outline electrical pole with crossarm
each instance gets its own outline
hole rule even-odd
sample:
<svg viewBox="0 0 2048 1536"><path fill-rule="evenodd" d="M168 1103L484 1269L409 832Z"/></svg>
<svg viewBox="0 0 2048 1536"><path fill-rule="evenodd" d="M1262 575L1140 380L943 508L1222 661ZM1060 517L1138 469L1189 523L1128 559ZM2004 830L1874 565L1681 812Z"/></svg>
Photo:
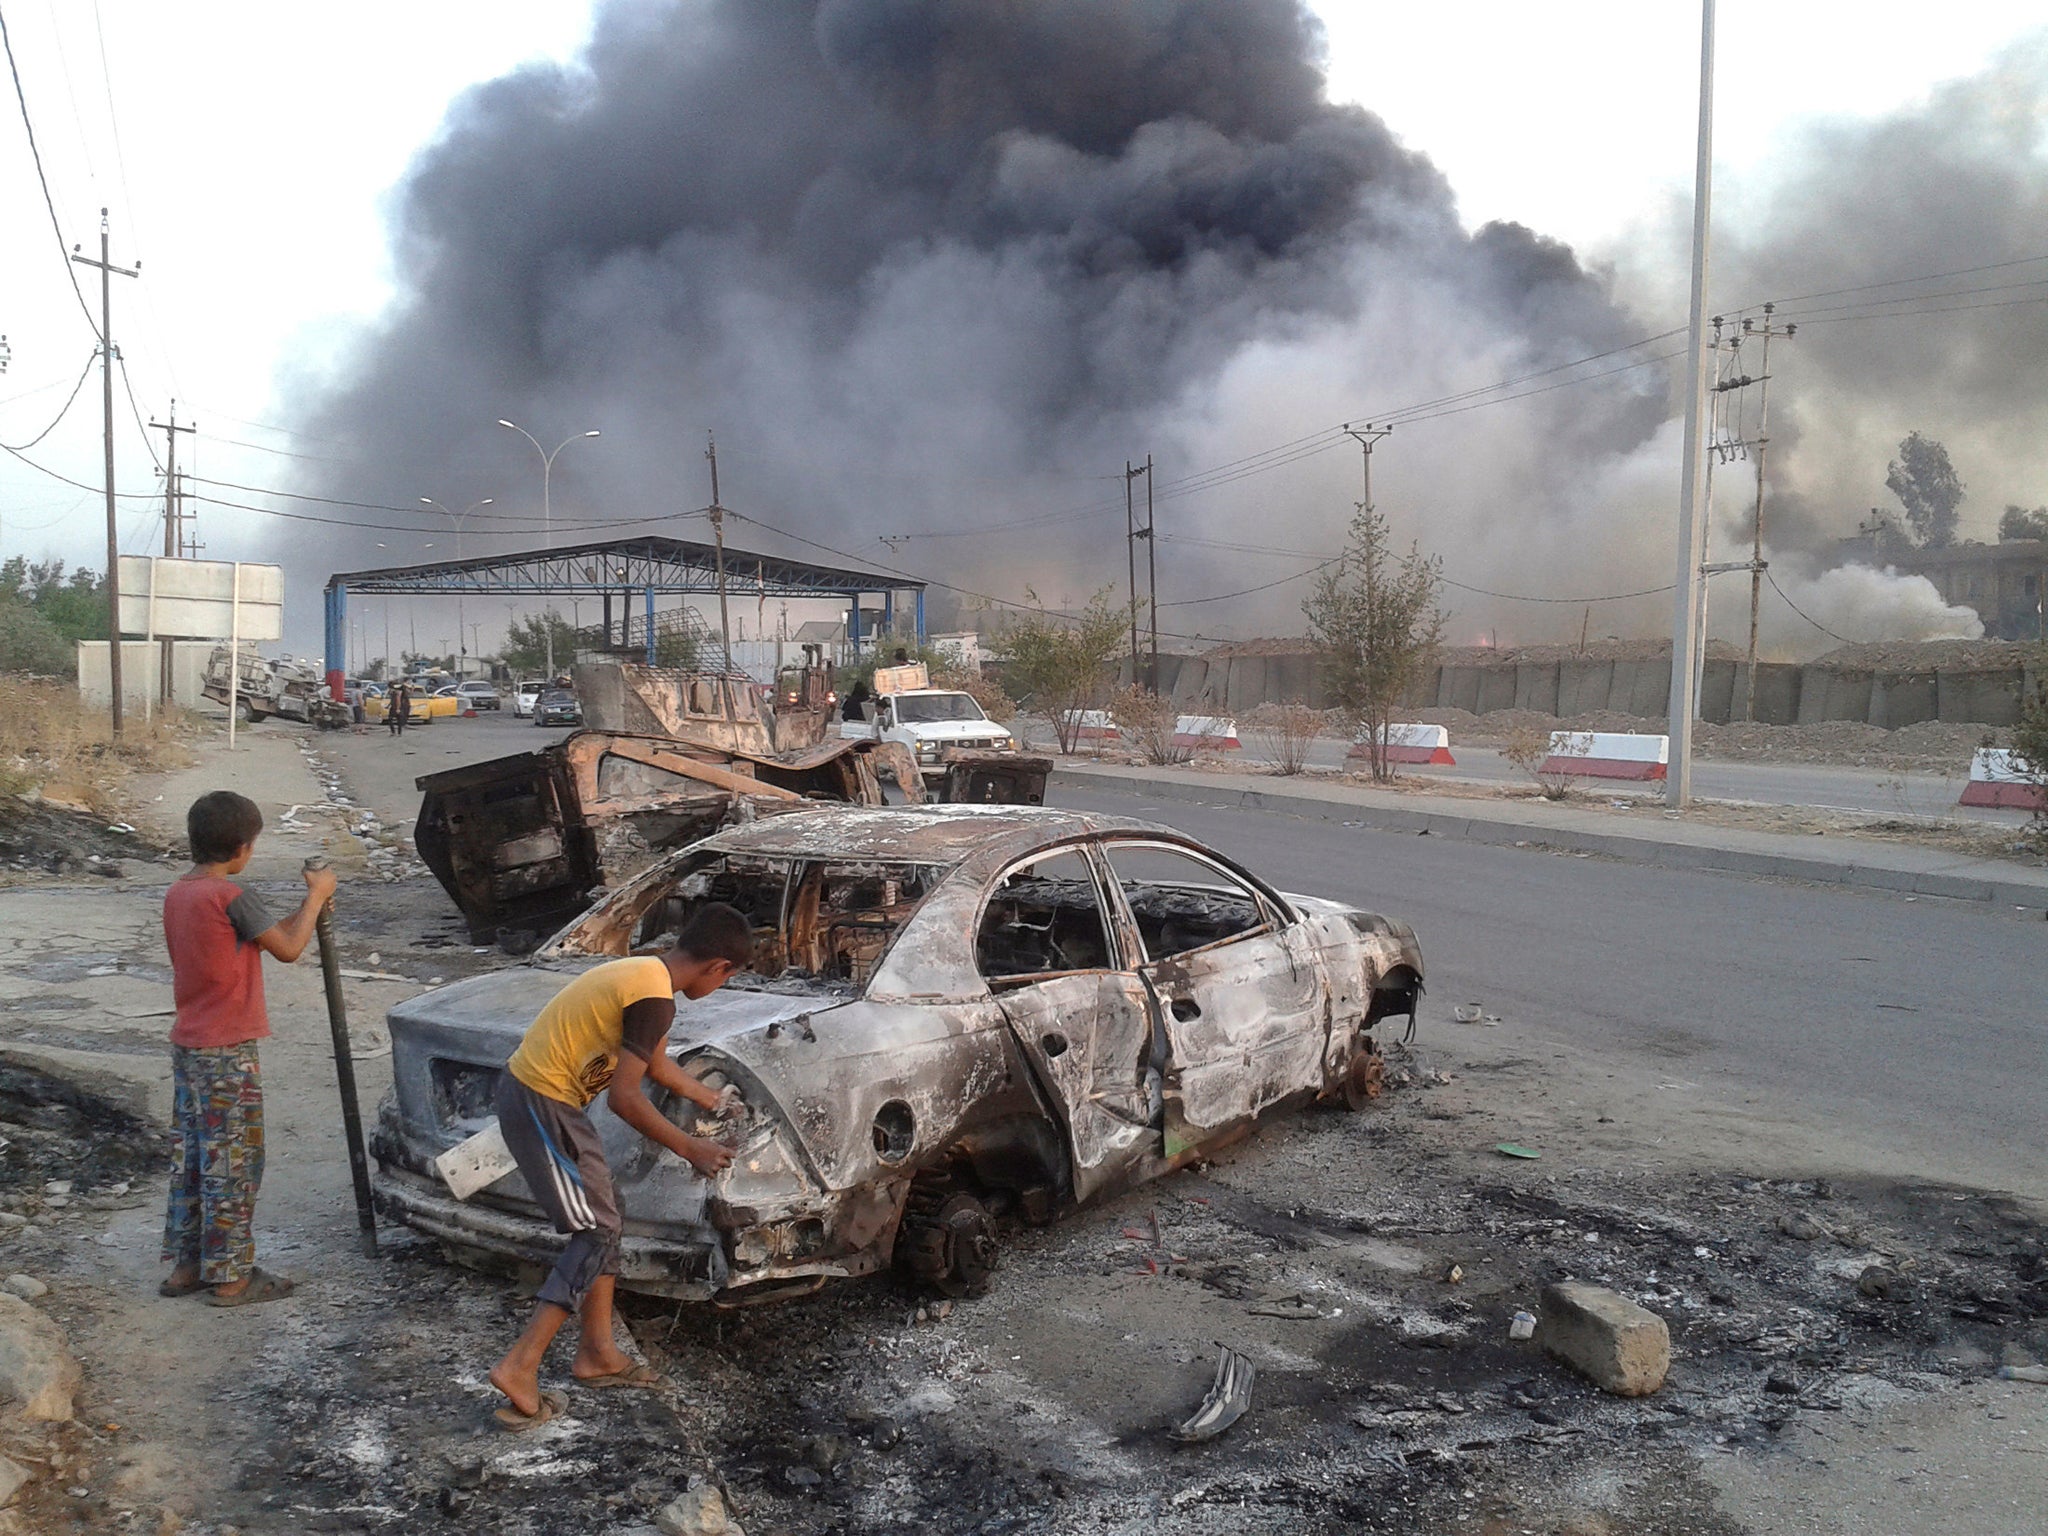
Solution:
<svg viewBox="0 0 2048 1536"><path fill-rule="evenodd" d="M152 417L150 424L152 429L165 431L167 439L167 458L165 476L164 553L166 558L178 558L182 548L182 489L176 465L176 446L178 434L195 434L196 425L180 425L176 422L175 403L172 399L168 422L159 423ZM167 638L160 640L159 702L166 706L171 703L174 686L174 642Z"/></svg>
<svg viewBox="0 0 2048 1536"><path fill-rule="evenodd" d="M107 547L106 589L109 607L109 671L112 733L118 738L123 733L123 696L119 578L119 542L116 507L112 373L115 355L111 323L111 276L116 274L134 277L139 275L139 261L133 269L111 264L108 209L102 208L100 255L97 260L83 255L75 244L71 261L101 270L102 306L100 333L103 374L104 482Z"/></svg>

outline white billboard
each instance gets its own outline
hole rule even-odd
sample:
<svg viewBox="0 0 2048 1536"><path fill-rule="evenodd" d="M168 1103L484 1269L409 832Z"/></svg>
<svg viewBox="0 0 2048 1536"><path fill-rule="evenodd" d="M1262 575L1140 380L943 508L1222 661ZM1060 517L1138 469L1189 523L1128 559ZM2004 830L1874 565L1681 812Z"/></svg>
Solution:
<svg viewBox="0 0 2048 1536"><path fill-rule="evenodd" d="M236 635L249 642L282 640L284 583L280 565L157 557L121 556L119 564L120 621L123 634L164 638L221 639Z"/></svg>

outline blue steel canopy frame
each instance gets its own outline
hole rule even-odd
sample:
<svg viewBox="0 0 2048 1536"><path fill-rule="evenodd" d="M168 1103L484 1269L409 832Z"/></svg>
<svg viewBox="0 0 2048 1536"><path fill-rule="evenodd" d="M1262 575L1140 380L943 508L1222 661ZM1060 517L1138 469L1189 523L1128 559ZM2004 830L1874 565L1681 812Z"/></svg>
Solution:
<svg viewBox="0 0 2048 1536"><path fill-rule="evenodd" d="M324 593L325 678L333 698L342 699L346 672L347 601L349 594L424 596L610 595L639 591L644 599L649 663L654 661L656 595L714 595L718 592L717 549L711 544L659 536L638 536L530 551L331 575ZM729 595L846 599L849 606L848 634L857 649L861 639L860 599L870 593L882 594L885 618L893 618L896 592L914 592L917 640L925 640L925 582L879 571L823 564L726 547L724 557Z"/></svg>

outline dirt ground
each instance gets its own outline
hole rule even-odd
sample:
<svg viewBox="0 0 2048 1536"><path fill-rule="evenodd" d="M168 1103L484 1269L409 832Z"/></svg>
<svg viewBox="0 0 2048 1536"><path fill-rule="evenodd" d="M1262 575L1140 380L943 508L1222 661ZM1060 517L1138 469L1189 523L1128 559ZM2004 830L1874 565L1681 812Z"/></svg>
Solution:
<svg viewBox="0 0 2048 1536"><path fill-rule="evenodd" d="M264 1045L271 1151L257 1233L265 1259L302 1280L292 1300L245 1313L156 1297L162 1176L147 1167L151 1119L162 1117L167 996L156 909L171 866L131 861L124 878L26 873L0 900L0 1136L45 1138L34 1158L0 1162L0 1268L40 1276L88 1371L77 1425L0 1448L46 1466L15 1529L42 1532L475 1530L641 1536L693 1471L721 1479L749 1532L1460 1532L1578 1536L1903 1531L2009 1536L2035 1531L2048 1484L2044 1388L1992 1378L1996 1365L2048 1357L2048 1234L2040 1212L1999 1191L1918 1184L1823 1125L1783 1124L1678 1075L1683 1065L1593 1063L1507 1018L1460 1026L1432 1004L1418 1046L1393 1053L1390 1092L1362 1114L1314 1106L1276 1119L1213 1163L1046 1227L1009 1229L995 1291L944 1310L884 1277L806 1299L737 1313L636 1300L626 1308L634 1342L677 1383L666 1394L572 1391L569 1416L525 1438L495 1432L483 1374L527 1312L522 1285L450 1263L436 1247L387 1228L377 1260L359 1254L336 1113L331 1041L311 964L269 972L276 1037ZM276 735L234 765L235 780L276 813L251 880L275 904L291 898L298 859L318 848L343 863L343 960L366 1107L388 1084L381 1012L423 986L509 961L470 947L446 897L385 844L394 809L344 804L350 789ZM1675 1364L1666 1390L1640 1402L1604 1397L1507 1332L1545 1283L1568 1275L1612 1285L1668 1318ZM1247 1354L1259 1371L1250 1414L1217 1441L1180 1448L1165 1433L1201 1401L1221 1344ZM191 780L149 788L182 806Z"/></svg>

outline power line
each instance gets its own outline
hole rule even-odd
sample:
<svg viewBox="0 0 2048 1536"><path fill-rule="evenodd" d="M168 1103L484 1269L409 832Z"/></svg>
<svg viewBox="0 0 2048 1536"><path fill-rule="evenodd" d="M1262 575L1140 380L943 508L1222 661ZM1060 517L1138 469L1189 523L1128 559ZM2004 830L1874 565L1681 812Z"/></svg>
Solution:
<svg viewBox="0 0 2048 1536"><path fill-rule="evenodd" d="M1775 301L1781 306L1802 302L1809 299L1835 297L1843 294L1874 291L1879 289L2000 270L2048 261L2048 253L1982 265L1947 270L1916 276L1784 297ZM1746 311L1736 310L1730 312L1738 315ZM1751 309L1758 307L1753 304L1744 308Z"/></svg>
<svg viewBox="0 0 2048 1536"><path fill-rule="evenodd" d="M116 350L116 360L120 369L124 390L131 408L133 418L154 466L160 474L164 472L164 464L156 455L154 445L135 397L129 374L125 362L125 355Z"/></svg>
<svg viewBox="0 0 2048 1536"><path fill-rule="evenodd" d="M78 397L97 357L96 353L89 355L69 395L57 414L45 428L28 442L16 445L0 444L10 452L17 453L33 448L46 438L66 416Z"/></svg>
<svg viewBox="0 0 2048 1536"><path fill-rule="evenodd" d="M1300 580L1342 560L1345 556L1337 555L1320 561L1314 565L1277 580L1238 590L1195 599L1188 599L1158 604L1159 608L1170 608L1201 605L1240 597L1270 590Z"/></svg>
<svg viewBox="0 0 2048 1536"><path fill-rule="evenodd" d="M1793 612L1817 629L1833 638L1846 644L1855 644L1859 643L1839 634L1814 619L1789 598L1778 584L1774 576L1766 570L1765 576L1772 588Z"/></svg>
<svg viewBox="0 0 2048 1536"><path fill-rule="evenodd" d="M4 9L0 9L0 47L4 47L16 96L43 198L65 267L68 282L94 336L101 337L100 328L84 296L66 250L61 226L42 161L17 63L6 24Z"/></svg>

